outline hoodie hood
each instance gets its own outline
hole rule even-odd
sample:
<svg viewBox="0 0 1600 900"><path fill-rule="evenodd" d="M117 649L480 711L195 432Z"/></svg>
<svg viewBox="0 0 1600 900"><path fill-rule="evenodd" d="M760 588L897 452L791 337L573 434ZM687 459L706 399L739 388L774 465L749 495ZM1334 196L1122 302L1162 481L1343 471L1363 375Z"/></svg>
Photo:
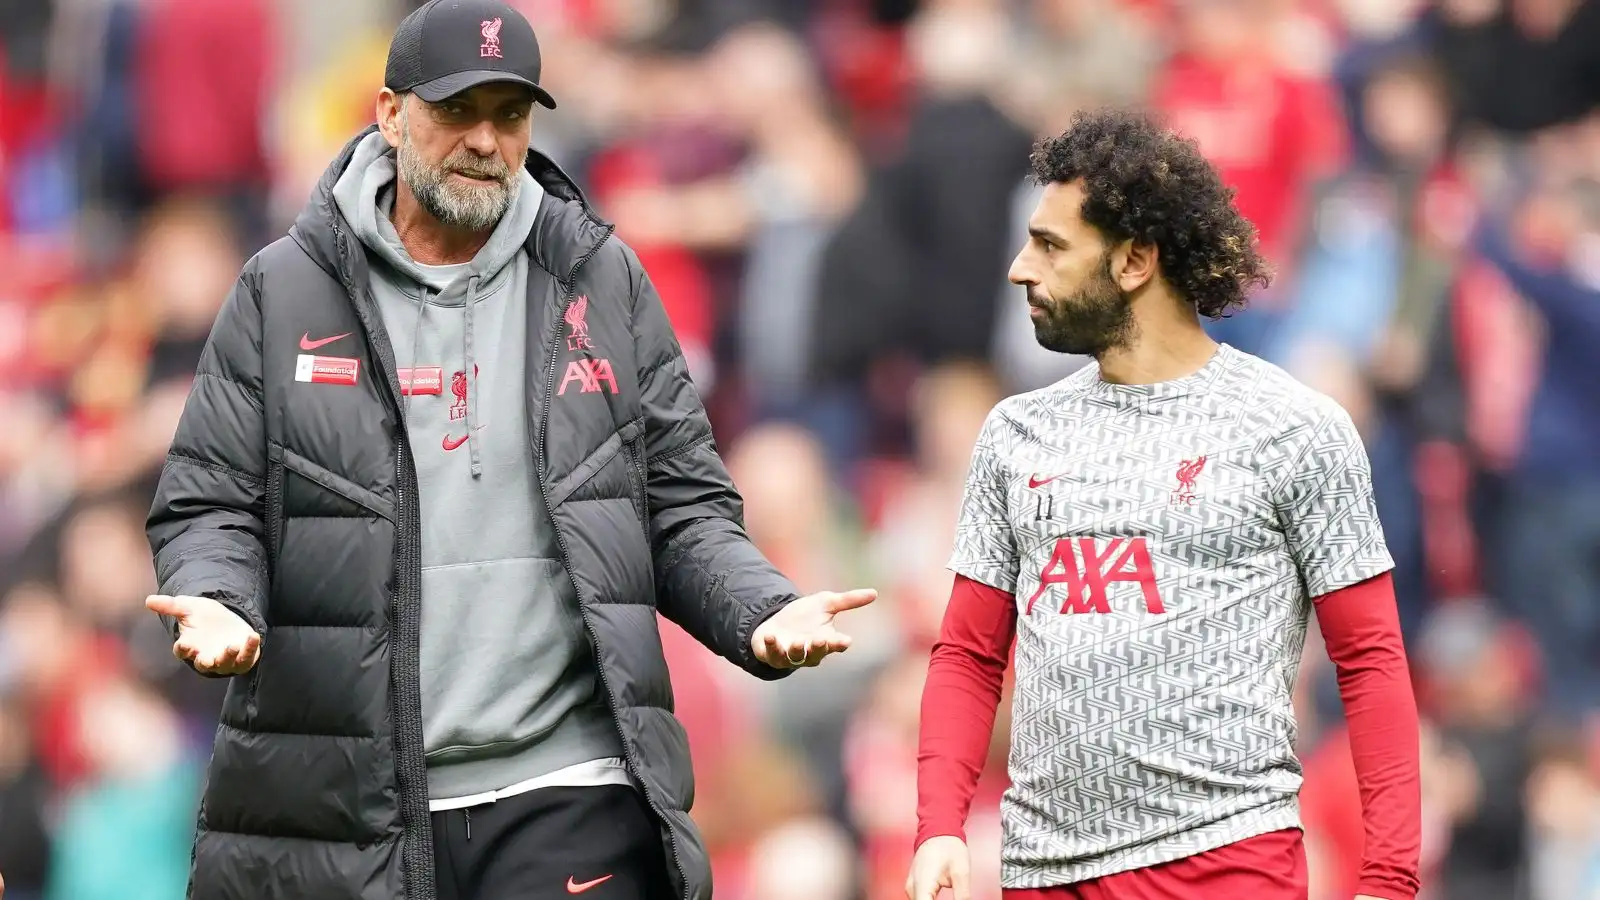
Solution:
<svg viewBox="0 0 1600 900"><path fill-rule="evenodd" d="M533 262L563 281L570 281L571 272L609 236L612 227L590 208L579 186L552 160L536 149L529 149L525 169L541 189L540 202L527 204L535 208L532 230L526 237L526 248ZM374 123L348 141L323 173L288 234L316 264L353 293L366 277L366 265L352 222L344 214L335 197L336 187L354 162L358 149L373 135L387 147Z"/></svg>
<svg viewBox="0 0 1600 900"><path fill-rule="evenodd" d="M394 153L374 123L350 140L325 171L288 235L318 266L343 284L378 350L393 362L395 344L416 348L427 306L460 304L466 311L464 342L467 379L475 381L472 317L479 291L493 291L492 279L510 269L519 249L525 249L531 262L568 285L579 267L607 238L613 228L593 213L576 183L551 160L535 149L528 152L521 188L488 243L463 271L451 266L436 273L410 259L389 221L395 175ZM410 334L391 334L373 307L369 251L417 287L415 293L401 287L418 308ZM481 471L476 436L471 429L477 425L476 405L469 400L467 407L469 453L475 478ZM403 389L391 380L391 390L404 417L407 405ZM476 394L474 385L468 387L469 397Z"/></svg>
<svg viewBox="0 0 1600 900"><path fill-rule="evenodd" d="M525 169L518 172L520 180L507 208L484 246L464 265L426 266L412 259L391 222L397 176L396 153L376 129L361 138L331 193L342 219L351 224L357 240L398 274L393 286L414 305L408 358L414 358L423 333L429 305L464 308L464 327L460 334L465 363L467 440L473 478L482 476L481 454L475 432L479 419L474 321L480 296L492 294L502 285L501 273L513 274L515 268L508 265L520 254L537 217L543 191Z"/></svg>
<svg viewBox="0 0 1600 900"><path fill-rule="evenodd" d="M372 131L359 141L348 165L333 187L333 196L338 209L362 244L399 272L420 285L430 302L445 306L466 304L472 283L488 285L521 250L533 228L544 190L526 169L519 171L520 183L505 212L486 243L465 267L423 266L414 261L404 247L391 220L397 172L396 154L379 131Z"/></svg>

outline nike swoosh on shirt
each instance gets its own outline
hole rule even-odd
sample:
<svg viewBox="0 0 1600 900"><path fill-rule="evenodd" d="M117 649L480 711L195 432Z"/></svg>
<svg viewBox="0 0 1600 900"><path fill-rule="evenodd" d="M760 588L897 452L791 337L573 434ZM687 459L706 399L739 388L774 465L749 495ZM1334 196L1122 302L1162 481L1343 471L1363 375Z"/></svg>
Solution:
<svg viewBox="0 0 1600 900"><path fill-rule="evenodd" d="M300 343L300 348L307 351L314 350L323 346L350 336L350 333L344 333L316 340L311 340L308 332L302 336Z"/></svg>
<svg viewBox="0 0 1600 900"><path fill-rule="evenodd" d="M467 439L467 433L465 433L459 438L454 438L447 433L443 436L442 443L443 450L452 451L463 445ZM487 426L484 424L478 424L475 430L481 431Z"/></svg>
<svg viewBox="0 0 1600 900"><path fill-rule="evenodd" d="M1061 476L1058 475L1041 478L1037 476L1030 476L1028 483L1028 488L1038 488L1055 480Z"/></svg>
<svg viewBox="0 0 1600 900"><path fill-rule="evenodd" d="M580 883L576 883L574 877L570 876L566 884L567 891L571 894L578 894L586 891L610 879L614 876L609 874L590 881Z"/></svg>

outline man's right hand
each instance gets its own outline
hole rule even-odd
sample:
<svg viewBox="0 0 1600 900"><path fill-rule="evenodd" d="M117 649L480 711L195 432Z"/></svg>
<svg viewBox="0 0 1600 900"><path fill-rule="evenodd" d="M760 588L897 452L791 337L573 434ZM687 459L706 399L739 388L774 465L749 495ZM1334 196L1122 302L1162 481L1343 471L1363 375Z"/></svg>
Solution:
<svg viewBox="0 0 1600 900"><path fill-rule="evenodd" d="M946 835L929 838L916 851L906 886L908 900L936 900L942 888L950 887L956 900L971 900L970 875L970 853L964 841L958 837Z"/></svg>
<svg viewBox="0 0 1600 900"><path fill-rule="evenodd" d="M190 596L150 595L144 603L151 611L174 618L179 623L179 634L172 651L177 658L191 662L198 672L216 675L237 675L250 671L259 657L260 636L241 618L214 599Z"/></svg>

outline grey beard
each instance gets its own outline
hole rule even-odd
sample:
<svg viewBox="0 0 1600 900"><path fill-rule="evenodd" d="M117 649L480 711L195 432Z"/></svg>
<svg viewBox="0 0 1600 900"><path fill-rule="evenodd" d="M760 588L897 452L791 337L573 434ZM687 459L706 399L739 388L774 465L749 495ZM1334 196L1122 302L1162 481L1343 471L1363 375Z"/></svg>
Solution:
<svg viewBox="0 0 1600 900"><path fill-rule="evenodd" d="M501 184L478 186L466 186L449 180L449 169L442 165L437 168L429 167L409 145L409 140L404 140L398 151L399 174L423 208L432 216L447 226L469 231L481 231L491 228L499 222L520 189L520 181L514 177Z"/></svg>

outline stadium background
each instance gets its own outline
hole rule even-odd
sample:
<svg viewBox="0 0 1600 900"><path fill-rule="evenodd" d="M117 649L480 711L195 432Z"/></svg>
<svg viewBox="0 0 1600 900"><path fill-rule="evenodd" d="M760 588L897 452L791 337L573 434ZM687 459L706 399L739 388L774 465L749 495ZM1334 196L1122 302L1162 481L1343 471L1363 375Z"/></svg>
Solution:
<svg viewBox="0 0 1600 900"><path fill-rule="evenodd" d="M1034 347L1020 292L1003 281L1034 194L1024 180L1028 145L1086 104L1147 103L1197 139L1233 183L1280 274L1275 286L1215 332L1339 397L1368 440L1424 716L1425 876L1434 900L1593 900L1600 890L1600 372L1600 6L1584 0L521 0L541 39L558 110L535 119L535 143L567 167L645 260L692 359L759 545L805 589L879 586L883 600L851 621L856 650L777 686L753 682L668 628L680 714L690 729L700 787L695 813L712 848L721 900L892 900L900 895L913 833L918 692L950 577L943 569L966 461L981 418L998 396L1048 383L1080 363ZM208 325L243 260L282 230L337 147L368 121L399 0L0 0L0 866L12 900L171 900L182 896L195 800L223 684L182 672L142 598L155 588L141 521ZM1314 900L1350 897L1361 841L1359 805L1328 663L1313 640L1298 693ZM1004 785L1004 727L971 829L979 898L997 897L997 798Z"/></svg>

